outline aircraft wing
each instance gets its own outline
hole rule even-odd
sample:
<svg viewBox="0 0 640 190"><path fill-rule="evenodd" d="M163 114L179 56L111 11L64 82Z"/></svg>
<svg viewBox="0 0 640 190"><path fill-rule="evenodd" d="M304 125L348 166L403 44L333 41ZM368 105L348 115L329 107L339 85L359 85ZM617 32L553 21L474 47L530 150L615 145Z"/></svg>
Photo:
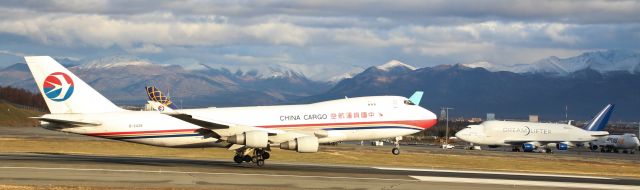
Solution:
<svg viewBox="0 0 640 190"><path fill-rule="evenodd" d="M166 114L168 115L186 122L205 128L213 130L218 129L227 129L231 127L229 125L216 122L207 121L206 119L198 118L188 114L180 113L174 113L172 114Z"/></svg>
<svg viewBox="0 0 640 190"><path fill-rule="evenodd" d="M186 122L202 127L204 129L199 129L197 132L205 137L211 137L224 140L227 137L249 131L256 131L256 130L268 132L270 142L277 143L294 139L303 136L315 136L319 138L325 137L327 136L326 131L321 130L315 131L286 131L275 129L271 129L252 126L241 125L232 123L229 123L195 115L193 114L181 112L180 110L174 110L157 101L148 101L148 102L154 110L167 115Z"/></svg>
<svg viewBox="0 0 640 190"><path fill-rule="evenodd" d="M525 143L536 142L543 145L551 143L556 143L565 142L567 141L561 140L553 141L545 140L547 141L531 140L525 140L527 141L519 140L504 140L505 144L517 145L521 145Z"/></svg>
<svg viewBox="0 0 640 190"><path fill-rule="evenodd" d="M260 131L266 131L270 136L274 136L286 133L288 133L284 131L275 129L269 129L252 126L243 125L218 121L203 117L186 113L182 113L177 111L173 111L169 112L162 112L165 114L175 118L201 127L208 130L199 130L199 134L200 133L206 136L216 137L214 138L226 137L242 133L242 132L259 130Z"/></svg>
<svg viewBox="0 0 640 190"><path fill-rule="evenodd" d="M42 117L29 117L33 119L38 119L38 120L47 122L59 124L76 125L86 125L97 126L102 124L97 122L79 121L63 119L48 118Z"/></svg>

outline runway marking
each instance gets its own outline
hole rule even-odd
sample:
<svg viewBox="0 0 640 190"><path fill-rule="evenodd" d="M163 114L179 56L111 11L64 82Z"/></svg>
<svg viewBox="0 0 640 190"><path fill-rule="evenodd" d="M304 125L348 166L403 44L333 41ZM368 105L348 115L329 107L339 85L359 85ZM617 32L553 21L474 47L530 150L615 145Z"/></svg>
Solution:
<svg viewBox="0 0 640 190"><path fill-rule="evenodd" d="M537 181L521 180L492 179L472 178L446 177L441 177L419 176L409 176L422 181L435 182L458 183L490 184L495 185L503 185L526 186L532 186L553 187L574 188L597 189L633 190L637 190L640 186L626 185L599 184L591 183L562 182Z"/></svg>
<svg viewBox="0 0 640 190"><path fill-rule="evenodd" d="M606 179L610 180L615 178L602 177L596 176L589 176L571 175L553 174L531 173L506 172L479 171L461 170L455 170L433 169L423 169L401 168L379 167L374 167L375 169L388 170L412 171L416 171L437 172L460 173L473 174L488 174L507 175L530 176L553 177L577 178L588 179Z"/></svg>
<svg viewBox="0 0 640 190"><path fill-rule="evenodd" d="M236 173L223 173L201 172L173 171L169 170L130 170L114 169L92 168L57 168L35 167L22 167L2 166L0 169L20 169L43 170L55 170L78 171L90 171L113 172L120 172L143 173L153 173L184 174L193 174L216 175L226 175L249 176L256 176L279 177L285 177L308 178L313 178L336 179L364 180L373 180L394 181L419 182L419 180L405 179L398 179L376 178L366 178L350 177L328 176L313 176L295 175L273 174L258 174Z"/></svg>

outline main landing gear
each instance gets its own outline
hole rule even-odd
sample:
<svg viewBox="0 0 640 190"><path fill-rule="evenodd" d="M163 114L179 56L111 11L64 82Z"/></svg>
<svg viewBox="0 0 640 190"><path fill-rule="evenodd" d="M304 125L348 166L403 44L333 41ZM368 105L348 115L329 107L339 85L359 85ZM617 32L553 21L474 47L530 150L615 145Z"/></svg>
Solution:
<svg viewBox="0 0 640 190"><path fill-rule="evenodd" d="M397 155L401 154L400 153L400 148L399 150L400 146L399 141L402 140L402 136L398 136L400 137L396 137L394 143L394 148L392 150L392 154Z"/></svg>
<svg viewBox="0 0 640 190"><path fill-rule="evenodd" d="M266 160L270 158L270 154L266 149L262 148L241 148L236 150L236 153L233 159L237 164L240 164L244 162L251 162L256 163L257 166L260 167L264 166Z"/></svg>

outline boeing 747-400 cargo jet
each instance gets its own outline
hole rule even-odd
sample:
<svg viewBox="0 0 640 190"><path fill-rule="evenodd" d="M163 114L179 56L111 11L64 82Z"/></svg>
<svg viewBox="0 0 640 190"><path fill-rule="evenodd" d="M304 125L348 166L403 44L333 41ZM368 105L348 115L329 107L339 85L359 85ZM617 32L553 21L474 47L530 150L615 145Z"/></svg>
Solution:
<svg viewBox="0 0 640 190"><path fill-rule="evenodd" d="M436 124L436 116L428 110L418 106L423 92L417 92L409 99L398 96L377 96L349 98L299 105L244 107L189 109L174 110L162 107L161 103L156 102L160 111L130 111L119 108L79 78L49 56L29 56L25 59L32 74L51 113L37 118L46 129L157 146L172 147L223 147L236 151L234 162L254 162L259 166L264 165L264 160L269 158L269 150L273 147L305 153L318 151L319 143L390 138L412 134L431 127ZM392 153L399 154L397 144Z"/></svg>

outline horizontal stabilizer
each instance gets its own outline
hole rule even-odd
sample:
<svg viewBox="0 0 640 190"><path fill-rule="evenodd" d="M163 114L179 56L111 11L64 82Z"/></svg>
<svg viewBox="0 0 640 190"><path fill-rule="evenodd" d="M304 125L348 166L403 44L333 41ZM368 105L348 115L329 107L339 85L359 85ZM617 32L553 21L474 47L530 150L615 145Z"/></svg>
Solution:
<svg viewBox="0 0 640 190"><path fill-rule="evenodd" d="M601 137L609 135L610 134L606 131L591 131L590 134L591 136L596 137Z"/></svg>
<svg viewBox="0 0 640 190"><path fill-rule="evenodd" d="M97 122L78 121L69 120L57 119L50 118L36 117L29 117L33 119L39 119L37 120L53 123L63 124L74 125L86 125L97 126L102 124Z"/></svg>

